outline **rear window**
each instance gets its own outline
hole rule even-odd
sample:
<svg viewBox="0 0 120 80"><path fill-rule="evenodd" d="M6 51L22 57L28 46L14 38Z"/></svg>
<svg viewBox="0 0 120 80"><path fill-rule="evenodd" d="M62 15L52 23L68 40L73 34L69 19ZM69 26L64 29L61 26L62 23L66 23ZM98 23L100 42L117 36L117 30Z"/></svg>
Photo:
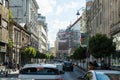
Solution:
<svg viewBox="0 0 120 80"><path fill-rule="evenodd" d="M73 65L71 64L73 63L65 62L64 65L69 66Z"/></svg>
<svg viewBox="0 0 120 80"><path fill-rule="evenodd" d="M26 69L22 69L20 72L20 74L24 74L35 75L58 75L59 73L58 69L50 68L24 68Z"/></svg>

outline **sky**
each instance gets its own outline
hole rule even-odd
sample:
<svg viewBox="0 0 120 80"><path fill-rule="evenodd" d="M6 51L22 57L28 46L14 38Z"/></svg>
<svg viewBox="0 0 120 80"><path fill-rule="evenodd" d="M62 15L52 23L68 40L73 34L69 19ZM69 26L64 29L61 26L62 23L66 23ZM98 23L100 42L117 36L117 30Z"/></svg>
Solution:
<svg viewBox="0 0 120 80"><path fill-rule="evenodd" d="M86 6L85 5L86 1L84 0L36 0L38 4L39 8L38 13L42 14L41 15L46 17L46 22L48 25L47 24L48 30L48 40L50 43L51 48L53 45L54 47L54 42L56 39L57 32L61 29L65 29L76 20L77 20L77 16L78 17L76 14L78 9L81 14L82 12L83 11L79 9Z"/></svg>

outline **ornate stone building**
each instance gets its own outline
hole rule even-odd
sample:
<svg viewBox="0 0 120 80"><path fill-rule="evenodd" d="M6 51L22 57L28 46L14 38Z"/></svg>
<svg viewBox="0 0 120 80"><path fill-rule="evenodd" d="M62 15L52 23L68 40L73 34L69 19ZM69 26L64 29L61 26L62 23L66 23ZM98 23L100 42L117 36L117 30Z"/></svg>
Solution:
<svg viewBox="0 0 120 80"><path fill-rule="evenodd" d="M86 7L87 23L87 27L86 25L89 35L92 36L98 33L105 34L109 37L113 37L115 39L113 40L116 44L116 49L119 53L120 49L120 0L90 0L92 1L88 1ZM112 58L110 59L114 62L112 63L117 63L117 65L120 65L120 64L119 62L118 64L119 60L116 56L116 59L112 59Z"/></svg>
<svg viewBox="0 0 120 80"><path fill-rule="evenodd" d="M7 52L8 38L8 34L9 20L9 0L0 0L0 64L4 62L6 59L7 61L8 56L7 55L8 53Z"/></svg>

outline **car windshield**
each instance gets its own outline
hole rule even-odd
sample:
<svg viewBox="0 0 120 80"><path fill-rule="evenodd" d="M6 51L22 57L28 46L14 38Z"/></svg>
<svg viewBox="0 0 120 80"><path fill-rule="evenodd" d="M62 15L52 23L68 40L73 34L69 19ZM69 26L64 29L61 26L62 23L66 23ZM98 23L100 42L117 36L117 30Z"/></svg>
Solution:
<svg viewBox="0 0 120 80"><path fill-rule="evenodd" d="M120 80L120 74L115 73L117 74L107 73L96 73L96 76L97 80Z"/></svg>
<svg viewBox="0 0 120 80"><path fill-rule="evenodd" d="M59 73L60 72L56 69L52 68L26 68L22 70L21 69L20 74L36 75L58 75Z"/></svg>

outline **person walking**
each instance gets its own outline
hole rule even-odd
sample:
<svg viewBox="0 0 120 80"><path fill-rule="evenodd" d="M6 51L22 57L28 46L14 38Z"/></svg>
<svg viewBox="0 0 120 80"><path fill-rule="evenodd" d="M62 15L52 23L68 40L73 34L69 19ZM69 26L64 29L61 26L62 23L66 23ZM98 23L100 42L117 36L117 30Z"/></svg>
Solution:
<svg viewBox="0 0 120 80"><path fill-rule="evenodd" d="M88 65L88 70L94 70L95 68L93 63L91 62L89 62Z"/></svg>
<svg viewBox="0 0 120 80"><path fill-rule="evenodd" d="M100 69L97 67L99 67L97 62L96 59L93 63L95 69Z"/></svg>

